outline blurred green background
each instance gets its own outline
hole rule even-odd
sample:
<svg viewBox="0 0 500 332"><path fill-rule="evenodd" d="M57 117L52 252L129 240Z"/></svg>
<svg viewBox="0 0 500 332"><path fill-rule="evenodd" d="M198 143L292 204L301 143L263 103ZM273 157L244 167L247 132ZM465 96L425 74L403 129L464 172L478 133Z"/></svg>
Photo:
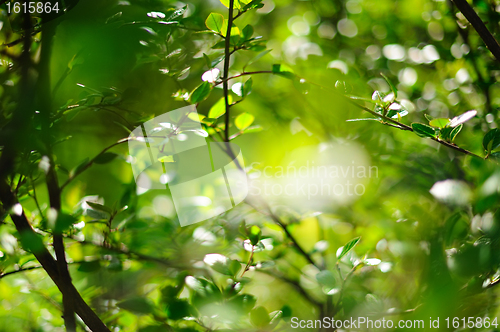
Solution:
<svg viewBox="0 0 500 332"><path fill-rule="evenodd" d="M495 161L467 156L428 139L372 121L348 121L372 116L350 103L343 94L370 99L375 90L388 94L392 89L381 73L398 89L398 99L409 113L400 121L408 125L414 122L428 123L425 114L433 118L452 118L470 110L477 110L477 116L465 123L454 144L484 157L483 136L498 125L500 67L471 26L449 1L413 0L312 0L308 1L264 0L262 8L249 10L234 22L241 30L249 23L263 40L255 50L240 50L231 56L229 77L244 72L272 71L274 63L296 78L270 73L254 74L252 93L231 108L231 135L240 133L233 121L242 113L254 115L255 132L244 133L231 140L241 147L252 187L247 201L216 218L181 228L168 190L136 190L126 143L109 150L119 156L105 164L95 164L64 188L62 210L78 219L67 231L67 253L74 284L112 331L289 331L291 317L302 319L366 317L393 319L423 319L427 326L429 318L441 318L440 332L458 330L444 325L445 317L499 317L497 284L500 274L500 219L499 208L500 171ZM223 39L206 30L205 20L212 11L227 17L227 8L219 1L85 0L51 23L56 29L50 61L53 124L51 130L59 181L64 184L71 170L127 135L142 122L191 102L182 97L202 84L202 75L209 70L204 54L214 61L224 50L211 48ZM63 331L60 294L41 268L6 276L1 274L38 265L32 254L22 249L10 218L5 214L0 228L0 331ZM331 166L377 167L373 177L346 177L364 187L364 195L316 195L254 194L265 181L280 188L296 179L265 176L293 164L297 168L311 162ZM18 102L20 70L15 58L22 51L22 43L11 45L21 34L12 32L4 6L0 18L0 127L7 134ZM33 226L49 243L50 231L47 227L48 195L40 165L42 154L33 151L30 158L31 178L18 196ZM495 37L499 31L500 0L475 0L471 3ZM196 108L205 117L224 94L220 84ZM250 262L249 233L240 226L244 220L246 226L257 225L262 232L257 251ZM116 215L108 228L109 215L82 203L90 199L114 210L126 209ZM32 59L38 64L44 27L33 38ZM359 236L362 240L339 261L339 248ZM240 100L236 83L245 83L250 75L230 80L232 100ZM240 261L238 274L225 271L229 259ZM184 8L173 24L161 23L178 9ZM224 263L215 267L208 254L219 254ZM247 64L267 47L269 51L254 63ZM313 176L299 179L307 184L319 180ZM213 128L206 128L213 138L220 141ZM359 104L373 109L372 103L359 100ZM494 326L475 330L498 331ZM213 126L224 124L224 115ZM250 270L241 275L248 261ZM215 66L222 71L223 61Z"/></svg>

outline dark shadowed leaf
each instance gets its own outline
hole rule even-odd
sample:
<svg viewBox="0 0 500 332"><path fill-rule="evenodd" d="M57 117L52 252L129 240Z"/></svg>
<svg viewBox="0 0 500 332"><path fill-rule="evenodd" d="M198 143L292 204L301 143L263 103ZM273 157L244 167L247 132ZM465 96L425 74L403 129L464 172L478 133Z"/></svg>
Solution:
<svg viewBox="0 0 500 332"><path fill-rule="evenodd" d="M154 306L151 300L141 297L134 297L121 302L117 303L117 307L129 311L139 314L149 314L153 312L154 310Z"/></svg>
<svg viewBox="0 0 500 332"><path fill-rule="evenodd" d="M118 154L110 152L107 152L100 155L94 159L94 163L99 164L105 164L113 160L117 157L118 157Z"/></svg>
<svg viewBox="0 0 500 332"><path fill-rule="evenodd" d="M493 150L497 149L500 145L500 130L497 128L495 128L491 130L484 136L483 141L483 146L485 150L489 153Z"/></svg>
<svg viewBox="0 0 500 332"><path fill-rule="evenodd" d="M98 260L92 260L94 261L82 262L78 268L78 271L87 273L94 272L98 271L101 267L100 261Z"/></svg>

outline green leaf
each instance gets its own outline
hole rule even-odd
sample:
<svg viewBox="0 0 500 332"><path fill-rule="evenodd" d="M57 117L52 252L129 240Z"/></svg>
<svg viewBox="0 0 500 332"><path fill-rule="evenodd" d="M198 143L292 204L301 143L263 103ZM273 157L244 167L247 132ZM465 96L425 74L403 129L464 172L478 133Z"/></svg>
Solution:
<svg viewBox="0 0 500 332"><path fill-rule="evenodd" d="M223 15L216 13L210 13L205 22L207 28L217 33L221 33L222 35L222 30L225 20L223 16Z"/></svg>
<svg viewBox="0 0 500 332"><path fill-rule="evenodd" d="M80 173L87 165L89 161L89 158L87 157L77 166L70 171L69 176L70 178L75 176L75 175Z"/></svg>
<svg viewBox="0 0 500 332"><path fill-rule="evenodd" d="M62 233L71 227L71 226L79 220L77 218L69 214L67 214L61 211L58 211L54 209L50 209L47 215L48 227L58 234Z"/></svg>
<svg viewBox="0 0 500 332"><path fill-rule="evenodd" d="M93 209L99 211L109 213L107 214L111 214L113 213L112 209L103 205L96 203L88 201L85 202Z"/></svg>
<svg viewBox="0 0 500 332"><path fill-rule="evenodd" d="M250 39L252 36L254 32L254 30L252 26L250 25L246 25L241 32L241 40L244 42Z"/></svg>
<svg viewBox="0 0 500 332"><path fill-rule="evenodd" d="M256 52L261 52L267 49L266 48L265 42L260 41L258 41L250 44L250 47L248 47L248 51L249 50Z"/></svg>
<svg viewBox="0 0 500 332"><path fill-rule="evenodd" d="M457 212L447 219L445 223L444 235L445 241L445 245L448 246L452 245L455 240L460 240L466 237L468 232L469 226L466 214L459 212Z"/></svg>
<svg viewBox="0 0 500 332"><path fill-rule="evenodd" d="M185 12L187 9L187 5L184 6L184 7L177 9L172 9L172 13L170 15L167 19L167 21L172 21L182 17Z"/></svg>
<svg viewBox="0 0 500 332"><path fill-rule="evenodd" d="M255 119L253 115L247 112L245 112L236 117L235 122L236 127L241 130L243 130L247 128L253 123L254 119Z"/></svg>
<svg viewBox="0 0 500 332"><path fill-rule="evenodd" d="M195 113L189 113L187 117L193 121L200 123L206 118L206 116L201 114Z"/></svg>
<svg viewBox="0 0 500 332"><path fill-rule="evenodd" d="M87 273L94 272L98 271L101 267L100 261L98 260L92 260L94 261L82 262L78 268L78 271Z"/></svg>
<svg viewBox="0 0 500 332"><path fill-rule="evenodd" d="M212 68L219 64L220 62L224 60L225 56L226 55L222 55L218 57L213 60L212 59L211 66Z"/></svg>
<svg viewBox="0 0 500 332"><path fill-rule="evenodd" d="M235 25L233 24L232 28L231 26L230 39L230 44L233 45L237 45L240 39L240 32L239 28ZM221 33L225 38L227 34L227 26L228 22L226 21L224 21L224 23L222 27Z"/></svg>
<svg viewBox="0 0 500 332"><path fill-rule="evenodd" d="M275 73L279 73L281 69L281 65L279 64L273 64L272 67L272 72Z"/></svg>
<svg viewBox="0 0 500 332"><path fill-rule="evenodd" d="M288 318L292 317L292 310L290 306L288 305L284 305L281 309L282 313L282 317L284 318Z"/></svg>
<svg viewBox="0 0 500 332"><path fill-rule="evenodd" d="M163 302L167 304L172 301L176 299L180 293L182 289L182 287L169 285L166 285L160 289L162 302Z"/></svg>
<svg viewBox="0 0 500 332"><path fill-rule="evenodd" d="M246 4L243 8L244 11L251 9L257 8L261 8L265 5L261 3L264 0L252 0L254 1L250 1L247 5Z"/></svg>
<svg viewBox="0 0 500 332"><path fill-rule="evenodd" d="M228 265L230 273L231 273L230 276L236 276L239 272L241 268L241 264L240 262L236 260L232 260L230 259Z"/></svg>
<svg viewBox="0 0 500 332"><path fill-rule="evenodd" d="M497 128L491 130L484 136L483 141L483 145L484 149L488 152L488 155L493 150L494 150L500 146L500 130Z"/></svg>
<svg viewBox="0 0 500 332"><path fill-rule="evenodd" d="M381 75L385 80L387 82L391 89L394 94L394 98L396 99L397 98L397 94L398 90L397 89L391 81L382 73L381 74Z"/></svg>
<svg viewBox="0 0 500 332"><path fill-rule="evenodd" d="M213 66L212 65L212 63L210 59L207 54L203 53L203 56L207 65L207 66L210 70Z"/></svg>
<svg viewBox="0 0 500 332"><path fill-rule="evenodd" d="M359 242L361 238L362 237L357 237L348 242L343 248L342 251L338 257L338 260L340 260L352 250Z"/></svg>
<svg viewBox="0 0 500 332"><path fill-rule="evenodd" d="M259 328L263 328L267 326L270 322L269 314L265 308L261 306L254 308L250 313L250 320L253 325Z"/></svg>
<svg viewBox="0 0 500 332"><path fill-rule="evenodd" d="M450 134L450 136L449 138L452 143L454 141L456 137L462 129L463 128L463 124L461 124L458 126L453 128L453 129Z"/></svg>
<svg viewBox="0 0 500 332"><path fill-rule="evenodd" d="M433 127L443 128L447 126L449 124L450 120L446 118L436 118L438 119L434 119L429 122L429 125Z"/></svg>
<svg viewBox="0 0 500 332"><path fill-rule="evenodd" d="M190 99L192 103L198 103L206 99L210 95L211 91L212 88L210 83L208 82L204 82L196 88L191 94L191 95Z"/></svg>
<svg viewBox="0 0 500 332"><path fill-rule="evenodd" d="M253 82L252 78L250 78L244 83L243 87L242 96L245 96L249 95L252 91Z"/></svg>
<svg viewBox="0 0 500 332"><path fill-rule="evenodd" d="M226 262L216 262L212 265L211 266L212 269L224 275L230 276L234 276L234 275L229 268L229 266L228 262L233 260L227 259Z"/></svg>
<svg viewBox="0 0 500 332"><path fill-rule="evenodd" d="M243 133L247 134L252 133L254 133L262 131L264 129L259 125L254 125L256 126L252 126L247 128L243 130Z"/></svg>
<svg viewBox="0 0 500 332"><path fill-rule="evenodd" d="M118 157L118 154L110 152L106 152L98 156L94 159L94 163L99 164L105 164L112 161L113 160L117 157Z"/></svg>
<svg viewBox="0 0 500 332"><path fill-rule="evenodd" d="M260 228L258 226L254 225L252 225L252 226L248 228L248 237L252 245L254 246L258 244L261 238L262 233Z"/></svg>
<svg viewBox="0 0 500 332"><path fill-rule="evenodd" d="M411 126L415 133L416 134L421 137L435 137L436 134L436 130L432 127L424 124L418 123L412 123Z"/></svg>
<svg viewBox="0 0 500 332"><path fill-rule="evenodd" d="M266 50L260 53L248 62L243 68L244 71L246 67L256 62L266 55L272 51L272 50L268 49L270 50Z"/></svg>
<svg viewBox="0 0 500 332"><path fill-rule="evenodd" d="M153 303L148 299L146 298L138 297L134 297L136 298L131 298L121 302L117 303L117 306L122 309L133 312L139 314L148 314L153 313L154 309Z"/></svg>
<svg viewBox="0 0 500 332"><path fill-rule="evenodd" d="M212 49L224 49L225 47L225 41L222 41L218 42L214 45L213 44Z"/></svg>
<svg viewBox="0 0 500 332"><path fill-rule="evenodd" d="M456 128L446 127L445 127L441 129L437 129L439 130L439 138L443 140L450 141L451 132Z"/></svg>
<svg viewBox="0 0 500 332"><path fill-rule="evenodd" d="M330 290L334 288L336 284L336 281L334 276L332 272L327 270L323 270L325 271L320 271L316 276L317 281L322 285L329 289Z"/></svg>
<svg viewBox="0 0 500 332"><path fill-rule="evenodd" d="M208 118L216 119L225 114L226 110L225 105L225 99L223 96L218 102L213 105L208 114ZM228 100L231 105L232 102L232 97L233 96L229 95Z"/></svg>
<svg viewBox="0 0 500 332"><path fill-rule="evenodd" d="M230 2L230 0L220 0L221 3L227 8L229 8ZM239 9L241 8L239 3L238 0L235 0L233 4L233 9Z"/></svg>
<svg viewBox="0 0 500 332"><path fill-rule="evenodd" d="M168 303L168 307L167 307L166 311L168 318L174 320L178 320L191 316L191 306L186 300L174 299Z"/></svg>
<svg viewBox="0 0 500 332"><path fill-rule="evenodd" d="M74 67L85 62L83 57L79 56L77 55L79 54L75 54L68 64L68 69L72 70Z"/></svg>
<svg viewBox="0 0 500 332"><path fill-rule="evenodd" d="M171 163L175 162L174 155L159 155L158 157L158 161L164 163Z"/></svg>

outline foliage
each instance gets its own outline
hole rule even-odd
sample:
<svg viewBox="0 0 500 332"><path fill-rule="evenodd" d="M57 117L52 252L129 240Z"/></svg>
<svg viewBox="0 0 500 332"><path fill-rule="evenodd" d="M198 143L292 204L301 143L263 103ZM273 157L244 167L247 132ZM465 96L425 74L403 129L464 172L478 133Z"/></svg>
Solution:
<svg viewBox="0 0 500 332"><path fill-rule="evenodd" d="M394 320L457 317L499 317L497 286L500 282L500 170L497 164L500 157L498 62L468 20L470 13L462 1L320 0L309 1L267 0L175 1L163 0L96 1L67 2L71 9L56 17L40 17L42 23L33 27L30 16L0 13L0 161L0 331L85 331L85 325L94 331L289 331L292 317L307 319L365 317L386 317ZM377 173L362 183L366 191L356 197L332 194L313 199L276 194L254 194L230 211L202 223L180 228L169 190L143 190L135 185L127 149L128 135L134 128L158 115L194 103L200 113L191 119L200 122L210 141L232 141L241 146L249 179L265 179L269 171L310 162L312 150L319 160L335 159L333 166L376 166ZM494 36L500 32L498 2L478 0L472 6ZM25 21L24 30L10 29Z"/></svg>

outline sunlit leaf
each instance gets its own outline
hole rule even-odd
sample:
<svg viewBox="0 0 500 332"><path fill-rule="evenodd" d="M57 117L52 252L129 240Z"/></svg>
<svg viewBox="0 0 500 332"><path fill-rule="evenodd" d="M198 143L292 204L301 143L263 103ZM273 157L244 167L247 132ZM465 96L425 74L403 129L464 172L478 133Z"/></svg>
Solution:
<svg viewBox="0 0 500 332"><path fill-rule="evenodd" d="M344 246L341 252L338 257L338 260L342 259L342 258L350 252L359 242L361 238L362 237L359 237L355 238L350 241L345 245Z"/></svg>
<svg viewBox="0 0 500 332"><path fill-rule="evenodd" d="M225 114L226 110L225 103L225 98L223 97L213 105L208 114L208 118L216 119ZM230 105L232 102L232 96L228 94L228 98Z"/></svg>
<svg viewBox="0 0 500 332"><path fill-rule="evenodd" d="M217 33L222 33L222 29L225 21L223 15L216 13L210 13L205 22L207 28Z"/></svg>
<svg viewBox="0 0 500 332"><path fill-rule="evenodd" d="M237 116L235 120L235 124L238 129L243 130L247 128L253 123L254 119L255 119L253 115L247 112L246 112Z"/></svg>
<svg viewBox="0 0 500 332"><path fill-rule="evenodd" d="M429 123L429 125L434 127L443 128L449 124L450 122L450 120L446 118L438 118L431 120Z"/></svg>
<svg viewBox="0 0 500 332"><path fill-rule="evenodd" d="M252 225L248 230L248 237L250 240L252 245L254 245L254 246L258 244L261 238L262 231L261 230L258 226L254 225Z"/></svg>

